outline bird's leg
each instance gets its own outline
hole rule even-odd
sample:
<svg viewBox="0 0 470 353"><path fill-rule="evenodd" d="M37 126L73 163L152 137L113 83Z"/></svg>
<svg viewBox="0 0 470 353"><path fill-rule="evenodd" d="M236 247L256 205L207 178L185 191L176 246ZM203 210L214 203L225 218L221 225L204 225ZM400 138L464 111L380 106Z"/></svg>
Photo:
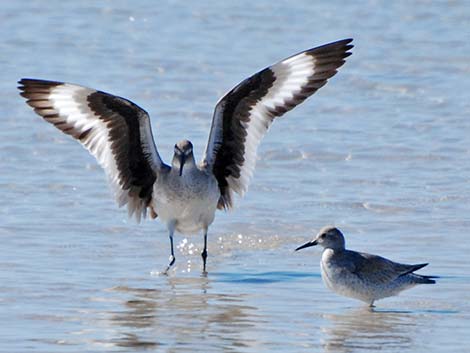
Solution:
<svg viewBox="0 0 470 353"><path fill-rule="evenodd" d="M207 239L208 227L204 228L204 246L203 250L201 254L203 261L203 273L206 273L206 268L207 250Z"/></svg>
<svg viewBox="0 0 470 353"><path fill-rule="evenodd" d="M369 308L374 308L375 307L374 302L374 300L372 300L369 305Z"/></svg>
<svg viewBox="0 0 470 353"><path fill-rule="evenodd" d="M169 235L171 251L171 254L169 258L169 263L165 271L164 270L164 274L168 274L168 272L175 262L174 249L173 237L174 231L174 224L170 224L168 228L169 230Z"/></svg>

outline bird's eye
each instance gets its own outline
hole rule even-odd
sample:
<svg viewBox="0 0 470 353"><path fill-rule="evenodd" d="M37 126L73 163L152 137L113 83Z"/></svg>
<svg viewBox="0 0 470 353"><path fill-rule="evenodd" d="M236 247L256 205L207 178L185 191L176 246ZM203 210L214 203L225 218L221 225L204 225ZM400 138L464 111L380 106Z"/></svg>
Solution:
<svg viewBox="0 0 470 353"><path fill-rule="evenodd" d="M321 234L320 237L320 238L324 239L325 238L325 234Z"/></svg>

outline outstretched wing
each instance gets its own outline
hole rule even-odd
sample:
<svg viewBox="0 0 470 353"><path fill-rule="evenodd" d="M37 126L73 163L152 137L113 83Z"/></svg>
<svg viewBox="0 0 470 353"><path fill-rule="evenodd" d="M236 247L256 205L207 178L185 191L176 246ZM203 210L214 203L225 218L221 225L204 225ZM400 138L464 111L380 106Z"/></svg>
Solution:
<svg viewBox="0 0 470 353"><path fill-rule="evenodd" d="M119 206L127 204L129 216L135 215L137 221L146 216L146 210L152 198L153 185L159 173L167 168L160 158L154 143L148 114L135 104L123 98L92 89L68 83L30 79L22 79L18 82L21 94L36 113L65 133L75 138L94 156L105 171L114 190Z"/></svg>
<svg viewBox="0 0 470 353"><path fill-rule="evenodd" d="M275 118L282 115L304 101L308 97L313 94L321 87L326 84L327 80L336 74L338 68L344 64L344 59L350 55L351 44L352 39L346 39L301 52L267 68L246 79L225 95L217 104L215 108L211 130L203 164L215 174L221 193L218 208L232 208L232 191L242 195L246 192L255 167L257 148L262 138Z"/></svg>

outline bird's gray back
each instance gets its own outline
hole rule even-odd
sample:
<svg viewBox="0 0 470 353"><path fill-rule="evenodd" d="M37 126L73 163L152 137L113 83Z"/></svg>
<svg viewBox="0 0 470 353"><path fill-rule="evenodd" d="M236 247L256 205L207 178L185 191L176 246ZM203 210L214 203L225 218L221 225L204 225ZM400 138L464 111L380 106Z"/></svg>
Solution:
<svg viewBox="0 0 470 353"><path fill-rule="evenodd" d="M399 292L416 284L421 283L431 283L429 282L423 282L422 276L416 275L411 272L418 268L422 268L424 264L416 265L410 265L398 263L377 255L348 250L336 251L329 249L325 249L322 258L322 275L328 287L333 290L341 294L359 299L366 302L398 294Z"/></svg>

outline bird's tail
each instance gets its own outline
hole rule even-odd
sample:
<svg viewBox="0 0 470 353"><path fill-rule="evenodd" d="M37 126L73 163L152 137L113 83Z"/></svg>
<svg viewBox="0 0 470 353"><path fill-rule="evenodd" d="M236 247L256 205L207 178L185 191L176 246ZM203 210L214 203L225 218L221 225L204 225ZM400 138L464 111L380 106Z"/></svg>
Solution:
<svg viewBox="0 0 470 353"><path fill-rule="evenodd" d="M435 276L421 275L413 273L409 275L412 276L413 279L416 284L434 284L436 283L435 279L438 278L439 278L439 276Z"/></svg>
<svg viewBox="0 0 470 353"><path fill-rule="evenodd" d="M400 276L405 276L411 279L412 283L415 284L434 284L436 283L435 278L439 278L438 276L434 276L422 275L414 273L416 271L428 265L428 263L420 263L422 264L406 265L408 266L407 270Z"/></svg>

